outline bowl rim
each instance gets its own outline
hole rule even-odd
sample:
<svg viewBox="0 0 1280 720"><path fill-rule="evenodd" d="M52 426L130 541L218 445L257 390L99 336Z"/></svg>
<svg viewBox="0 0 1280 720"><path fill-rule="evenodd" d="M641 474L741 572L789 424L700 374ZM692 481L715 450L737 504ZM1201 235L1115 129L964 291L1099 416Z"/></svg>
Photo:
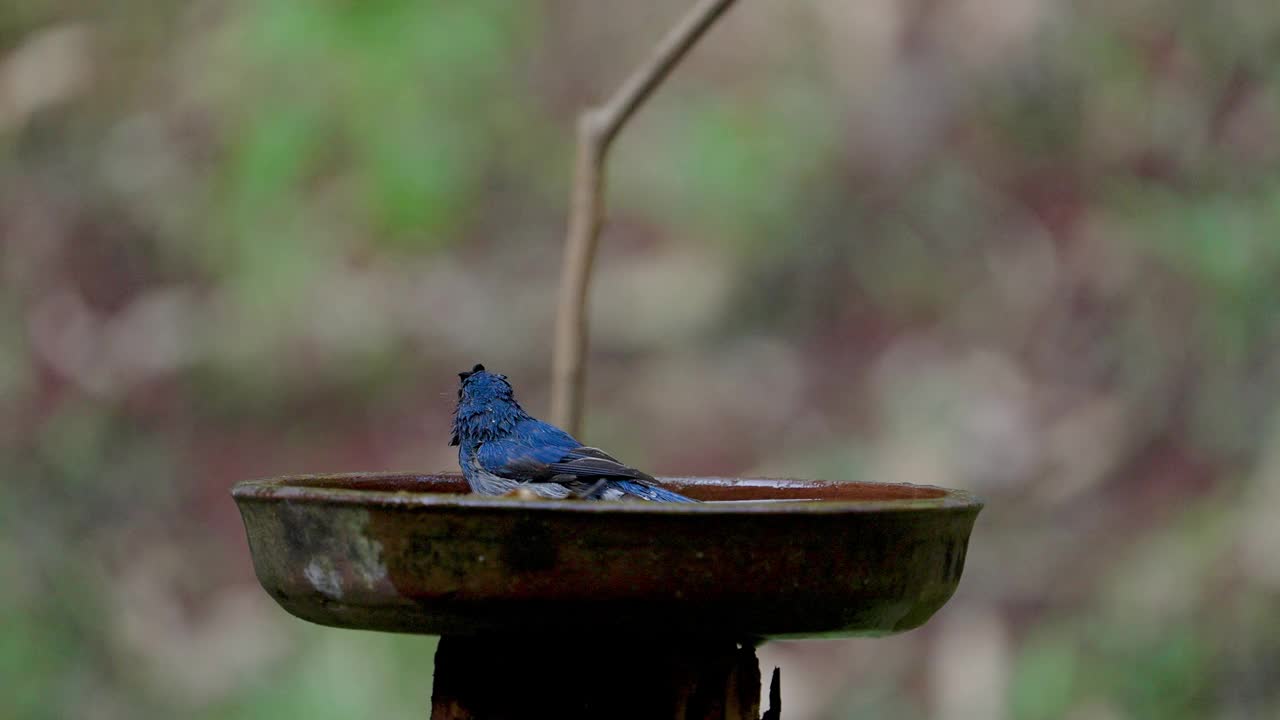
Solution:
<svg viewBox="0 0 1280 720"><path fill-rule="evenodd" d="M690 503L654 502L587 502L579 500L525 499L439 492L416 492L308 485L320 481L398 478L462 482L460 473L384 472L349 472L340 473L294 474L238 481L230 491L237 504L281 501L406 511L457 509L548 514L607 514L680 516L729 515L806 515L958 512L976 514L986 505L982 498L968 491L929 485L864 481L838 481L756 477L697 476L662 476L655 479L664 484L672 481L688 485L707 484L722 485L732 483L760 487L816 488L854 484L871 487L882 486L942 492L937 497L865 500L849 499L788 499L784 502L767 500L717 501Z"/></svg>

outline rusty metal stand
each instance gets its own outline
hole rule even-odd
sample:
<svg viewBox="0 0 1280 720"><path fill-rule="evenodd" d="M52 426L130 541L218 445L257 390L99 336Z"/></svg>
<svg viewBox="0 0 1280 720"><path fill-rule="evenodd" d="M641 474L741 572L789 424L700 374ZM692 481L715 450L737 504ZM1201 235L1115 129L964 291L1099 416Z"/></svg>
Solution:
<svg viewBox="0 0 1280 720"><path fill-rule="evenodd" d="M729 641L649 638L483 637L446 636L441 639L436 656L431 720L503 720L528 718L646 720L681 718L688 720L758 720L761 677L754 644Z"/></svg>

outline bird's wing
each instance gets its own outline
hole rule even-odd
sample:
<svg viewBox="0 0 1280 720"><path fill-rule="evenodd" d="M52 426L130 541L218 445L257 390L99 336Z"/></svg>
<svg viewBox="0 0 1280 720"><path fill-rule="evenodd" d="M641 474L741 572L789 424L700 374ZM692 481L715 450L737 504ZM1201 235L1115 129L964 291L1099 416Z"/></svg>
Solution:
<svg viewBox="0 0 1280 720"><path fill-rule="evenodd" d="M529 420L521 423L512 435L501 440L486 442L476 450L476 457L485 470L498 476L534 482L562 482L569 479L630 479L642 481L653 481L650 476L626 465L599 449L582 445L561 429L535 420Z"/></svg>
<svg viewBox="0 0 1280 720"><path fill-rule="evenodd" d="M571 436L557 427L532 419L526 419L517 423L511 434L501 439L484 442L475 452L477 460L484 470L498 476L525 481L550 481L556 474L548 469L551 464L559 462L574 448L581 444Z"/></svg>
<svg viewBox="0 0 1280 720"><path fill-rule="evenodd" d="M559 461L550 465L549 469L557 474L570 475L581 478L607 478L652 481L652 477L641 471L626 465L596 447L580 446L571 450Z"/></svg>
<svg viewBox="0 0 1280 720"><path fill-rule="evenodd" d="M549 481L555 473L548 470L550 465L559 461L565 455L565 448L548 445L535 445L518 438L505 438L484 443L475 450L475 458L484 470L497 476L525 481Z"/></svg>

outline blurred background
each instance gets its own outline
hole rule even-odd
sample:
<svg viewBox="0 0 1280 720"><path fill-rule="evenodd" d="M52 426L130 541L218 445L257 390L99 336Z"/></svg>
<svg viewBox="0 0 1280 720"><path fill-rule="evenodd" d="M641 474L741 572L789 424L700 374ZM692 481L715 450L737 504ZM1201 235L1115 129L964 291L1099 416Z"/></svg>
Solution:
<svg viewBox="0 0 1280 720"><path fill-rule="evenodd" d="M959 593L926 627L894 638L768 644L761 662L782 665L787 720L960 718L1090 720L1276 717L1280 710L1280 73L1280 6L1248 0L1208 2L1004 0L740 2L641 112L616 145L593 306L586 438L655 473L789 476L933 483L969 489L986 498ZM18 718L421 718L429 703L434 639L321 629L288 616L256 585L230 487L238 479L307 471L455 470L448 432L457 372L479 361L510 375L531 412L546 413L551 333L577 110L612 91L689 1L117 1L23 0L0 10L0 716Z"/></svg>

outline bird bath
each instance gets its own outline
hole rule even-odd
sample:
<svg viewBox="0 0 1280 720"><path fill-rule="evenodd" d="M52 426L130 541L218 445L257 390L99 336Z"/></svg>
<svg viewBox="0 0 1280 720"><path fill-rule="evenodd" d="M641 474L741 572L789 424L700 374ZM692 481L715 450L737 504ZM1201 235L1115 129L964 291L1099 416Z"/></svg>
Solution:
<svg viewBox="0 0 1280 720"><path fill-rule="evenodd" d="M970 532L982 502L964 492L924 486L758 479L662 478L664 485L703 502L695 504L529 500L471 495L458 475L357 474L291 477L241 482L232 490L245 524L257 576L268 593L287 611L305 620L336 627L442 635L437 653L433 719L529 717L756 718L760 680L754 645L766 638L884 635L920 626L952 596L962 573Z"/></svg>

